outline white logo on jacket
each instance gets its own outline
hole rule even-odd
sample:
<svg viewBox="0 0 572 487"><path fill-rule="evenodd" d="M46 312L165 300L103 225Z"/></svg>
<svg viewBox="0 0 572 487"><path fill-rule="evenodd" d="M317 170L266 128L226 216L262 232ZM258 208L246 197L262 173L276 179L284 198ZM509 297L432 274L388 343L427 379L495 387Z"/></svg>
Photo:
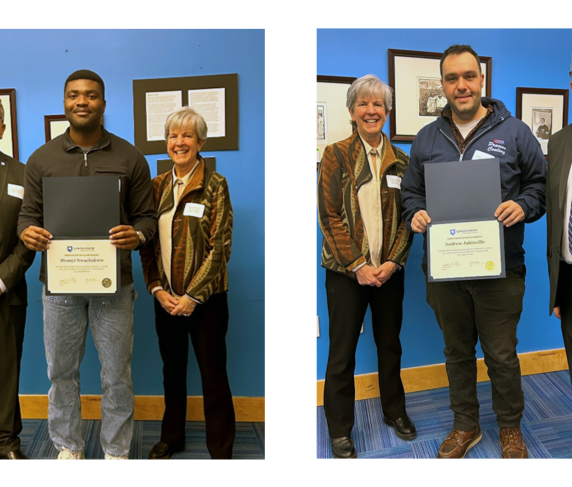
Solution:
<svg viewBox="0 0 572 487"><path fill-rule="evenodd" d="M487 150L490 152L498 152L504 155L505 154L507 149L506 146L493 142L489 142L488 146L489 145Z"/></svg>

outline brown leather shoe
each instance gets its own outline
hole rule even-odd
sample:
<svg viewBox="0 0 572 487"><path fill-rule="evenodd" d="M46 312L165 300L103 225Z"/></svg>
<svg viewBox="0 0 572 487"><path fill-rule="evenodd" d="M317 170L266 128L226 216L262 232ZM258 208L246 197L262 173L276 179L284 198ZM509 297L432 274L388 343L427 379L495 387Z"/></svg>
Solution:
<svg viewBox="0 0 572 487"><path fill-rule="evenodd" d="M479 425L475 430L469 432L465 432L454 428L441 445L437 458L464 458L468 451L480 441L482 437L482 433Z"/></svg>
<svg viewBox="0 0 572 487"><path fill-rule="evenodd" d="M500 431L500 438L502 449L502 458L528 458L528 452L523 440L520 428L502 428Z"/></svg>

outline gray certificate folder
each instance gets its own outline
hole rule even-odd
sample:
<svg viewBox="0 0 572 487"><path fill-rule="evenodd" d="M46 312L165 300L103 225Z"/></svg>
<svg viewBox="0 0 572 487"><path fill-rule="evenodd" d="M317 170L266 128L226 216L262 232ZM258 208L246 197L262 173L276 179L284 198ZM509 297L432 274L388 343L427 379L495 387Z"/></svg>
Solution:
<svg viewBox="0 0 572 487"><path fill-rule="evenodd" d="M96 238L109 238L109 230L120 224L119 177L115 176L98 176L96 177L53 177L43 178L44 227L56 238L79 238L83 239Z"/></svg>
<svg viewBox="0 0 572 487"><path fill-rule="evenodd" d="M478 275L469 277L433 278L431 232L433 225L466 222L474 222L496 220L494 213L502 201L500 173L500 162L498 158L481 159L427 164L424 166L425 172L426 208L431 220L427 232L428 282L452 280L505 278L504 235L502 223L498 222L500 249L500 272L494 276ZM454 226L451 227L451 235L455 234ZM476 253L474 259L479 260ZM453 261L452 265L459 264Z"/></svg>
<svg viewBox="0 0 572 487"><path fill-rule="evenodd" d="M483 159L425 164L426 210L433 223L477 220L494 219L494 213L501 203L500 163L498 158Z"/></svg>

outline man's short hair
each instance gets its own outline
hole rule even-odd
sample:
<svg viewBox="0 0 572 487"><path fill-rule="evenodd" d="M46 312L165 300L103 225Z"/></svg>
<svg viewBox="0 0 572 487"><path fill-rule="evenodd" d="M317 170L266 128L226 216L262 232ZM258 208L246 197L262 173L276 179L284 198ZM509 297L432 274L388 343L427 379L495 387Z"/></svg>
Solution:
<svg viewBox="0 0 572 487"><path fill-rule="evenodd" d="M81 79L86 79L95 81L99 83L101 87L101 91L102 99L105 100L105 88L104 83L101 77L93 71L85 69L81 69L76 71L69 76L66 80L64 87L64 97L68 82Z"/></svg>
<svg viewBox="0 0 572 487"><path fill-rule="evenodd" d="M1 99L0 100L0 118L2 123L4 123L5 117L5 112Z"/></svg>
<svg viewBox="0 0 572 487"><path fill-rule="evenodd" d="M346 107L352 112L358 97L368 97L380 94L384 102L384 108L387 113L392 109L392 98L393 92L392 88L382 81L376 76L372 74L368 74L354 81L348 90L347 94Z"/></svg>
<svg viewBox="0 0 572 487"><path fill-rule="evenodd" d="M468 52L473 55L477 62L479 70L479 74L482 74L481 67L481 63L478 54L474 51L470 45L459 45L455 44L446 49L440 61L440 69L441 79L443 76L443 63L445 59L449 56L455 55L459 55L463 53Z"/></svg>

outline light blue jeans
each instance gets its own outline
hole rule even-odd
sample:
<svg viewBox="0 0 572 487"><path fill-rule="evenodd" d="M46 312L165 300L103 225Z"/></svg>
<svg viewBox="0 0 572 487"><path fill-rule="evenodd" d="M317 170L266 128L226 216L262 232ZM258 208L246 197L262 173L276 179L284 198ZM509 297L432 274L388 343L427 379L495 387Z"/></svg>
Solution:
<svg viewBox="0 0 572 487"><path fill-rule="evenodd" d="M114 456L128 456L132 437L134 402L131 368L133 345L133 307L137 295L132 283L121 287L117 296L109 297L68 295L64 296L47 296L44 289L42 297L44 313L44 340L50 381L48 419L49 434L56 448L61 451L66 448L74 452L83 452L85 445L81 432L80 378L79 368L84 354L88 324L96 347L101 365L101 379L103 394L101 405L101 442L104 452Z"/></svg>

